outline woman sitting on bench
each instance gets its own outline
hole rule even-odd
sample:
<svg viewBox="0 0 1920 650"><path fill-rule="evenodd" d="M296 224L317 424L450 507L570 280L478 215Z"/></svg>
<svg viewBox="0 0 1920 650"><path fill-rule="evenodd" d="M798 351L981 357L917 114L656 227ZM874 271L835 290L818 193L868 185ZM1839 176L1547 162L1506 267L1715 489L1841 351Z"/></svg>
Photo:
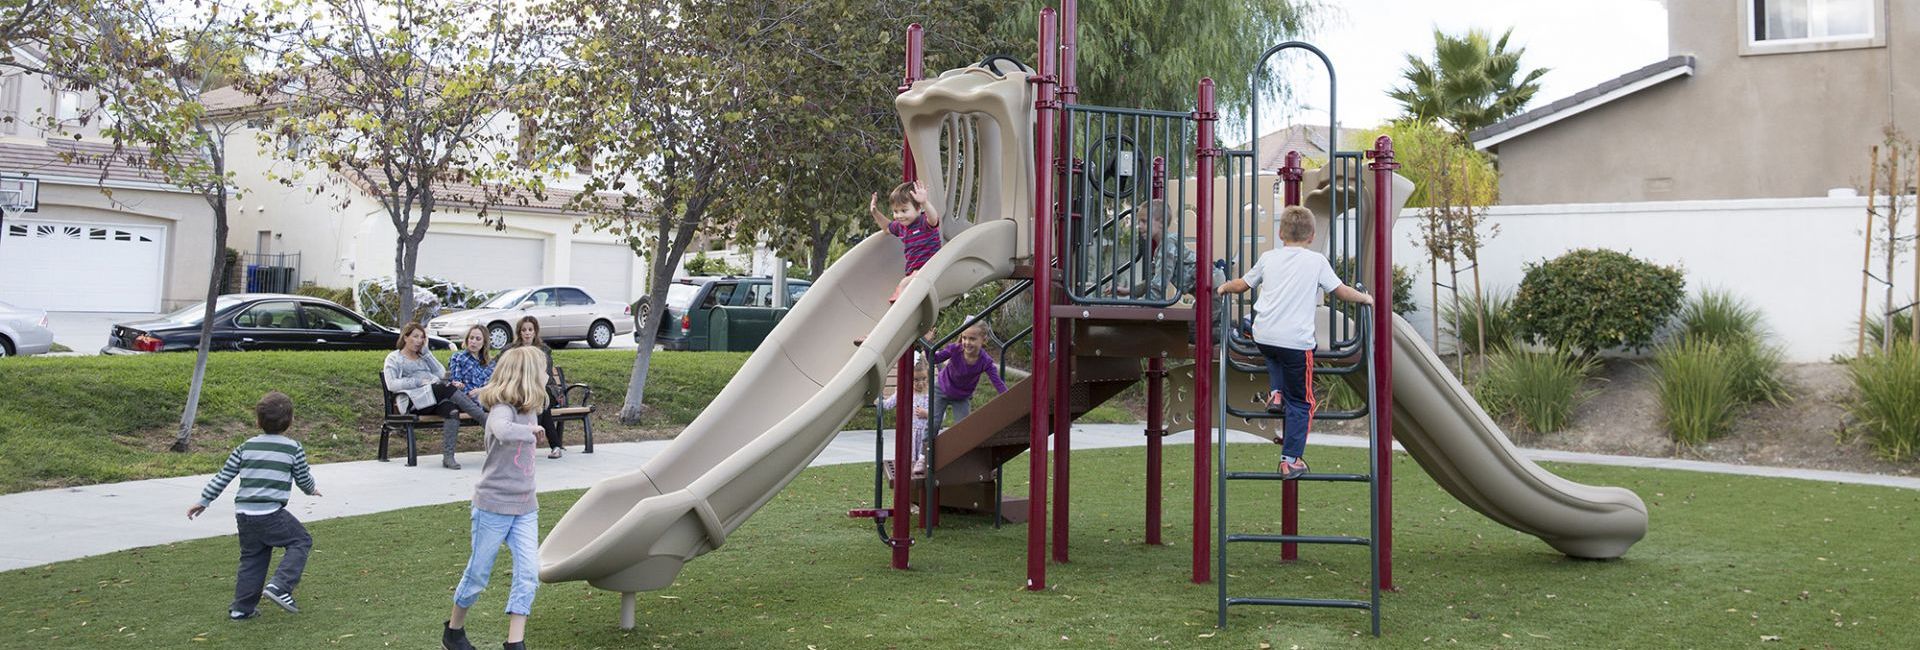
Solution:
<svg viewBox="0 0 1920 650"><path fill-rule="evenodd" d="M386 357L383 369L383 378L388 390L400 395L396 410L422 415L440 415L443 419L443 467L456 470L461 469L454 456L460 422L459 413L465 412L483 426L488 414L464 391L443 380L447 370L426 348L427 334L419 324L411 322L402 327L397 349Z"/></svg>

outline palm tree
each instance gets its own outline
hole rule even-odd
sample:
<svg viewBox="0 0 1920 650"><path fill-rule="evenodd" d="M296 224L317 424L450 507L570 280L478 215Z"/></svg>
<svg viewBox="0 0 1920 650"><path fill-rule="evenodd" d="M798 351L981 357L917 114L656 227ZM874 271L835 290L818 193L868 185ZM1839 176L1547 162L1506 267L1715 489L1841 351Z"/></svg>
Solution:
<svg viewBox="0 0 1920 650"><path fill-rule="evenodd" d="M1540 88L1538 81L1549 69L1537 68L1522 73L1521 58L1526 48L1506 49L1512 32L1511 27L1494 43L1483 30L1473 29L1460 38L1434 30L1435 44L1432 62L1407 54L1408 67L1402 71L1408 85L1390 90L1389 95L1402 104L1408 117L1423 121L1439 121L1463 139L1475 130L1488 126L1520 112Z"/></svg>

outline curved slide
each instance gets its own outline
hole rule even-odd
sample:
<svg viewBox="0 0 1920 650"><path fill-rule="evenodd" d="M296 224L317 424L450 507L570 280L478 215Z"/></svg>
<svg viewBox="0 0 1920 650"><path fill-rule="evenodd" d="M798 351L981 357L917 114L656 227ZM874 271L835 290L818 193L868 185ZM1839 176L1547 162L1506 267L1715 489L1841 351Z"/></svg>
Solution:
<svg viewBox="0 0 1920 650"><path fill-rule="evenodd" d="M602 480L565 514L542 543L540 578L547 582L584 580L599 588L629 593L668 587L686 561L723 545L726 537L801 472L863 404L872 403L899 356L934 320L937 310L974 287L1011 274L1017 254L1018 222L1002 219L972 226L948 241L890 306L886 300L904 273L900 240L883 232L870 236L825 272L705 410L664 451L635 472ZM861 333L867 336L860 346L852 342Z"/></svg>
<svg viewBox="0 0 1920 650"><path fill-rule="evenodd" d="M1393 320L1393 437L1438 484L1459 501L1502 525L1537 537L1560 552L1573 557L1601 559L1619 558L1648 532L1647 508L1636 494L1624 488L1583 485L1556 476L1521 456L1496 422L1482 408L1408 322L1396 315ZM1266 376L1229 372L1226 394L1253 409L1267 391ZM1187 366L1171 374L1184 385L1168 392L1171 398L1188 402L1169 406L1167 413L1191 413L1191 366ZM1277 436L1278 419L1236 422L1234 426ZM1346 375L1350 383L1364 394L1364 373ZM1190 430L1193 422L1184 418L1179 424Z"/></svg>

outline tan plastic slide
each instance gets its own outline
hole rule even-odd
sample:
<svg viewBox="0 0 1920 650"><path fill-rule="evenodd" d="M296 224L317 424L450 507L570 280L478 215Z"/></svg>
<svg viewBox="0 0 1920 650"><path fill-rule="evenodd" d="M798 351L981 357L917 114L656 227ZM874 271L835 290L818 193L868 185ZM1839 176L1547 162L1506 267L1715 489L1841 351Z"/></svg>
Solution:
<svg viewBox="0 0 1920 650"><path fill-rule="evenodd" d="M1407 320L1393 317L1393 437L1442 488L1464 504L1503 525L1537 537L1565 555L1594 559L1618 558L1645 535L1649 526L1646 506L1636 494L1624 488L1583 485L1558 477L1521 456L1495 421L1479 405ZM1176 415L1174 431L1191 430L1192 365L1173 370L1167 413ZM1266 375L1229 372L1224 394L1244 409L1256 409L1268 389ZM1228 427L1273 436L1279 435L1279 420L1245 420L1231 418ZM1366 391L1364 372L1345 375L1355 390Z"/></svg>
<svg viewBox="0 0 1920 650"><path fill-rule="evenodd" d="M541 545L541 581L584 581L603 589L623 592L622 625L632 627L633 592L669 587L686 561L714 549L815 459L861 406L874 402L901 354L934 322L938 310L979 285L1011 275L1018 260L1027 259L1025 216L1031 213L1032 95L1024 73L1006 74L971 66L917 82L895 102L932 201L944 202L953 171L939 166L941 135L950 115L966 115L977 131L979 186L972 187L964 174L959 192L978 190L980 223L948 218L941 224L948 241L889 305L888 298L905 272L901 240L884 232L874 234L830 266L704 411L659 455L634 472L600 481L563 515Z"/></svg>

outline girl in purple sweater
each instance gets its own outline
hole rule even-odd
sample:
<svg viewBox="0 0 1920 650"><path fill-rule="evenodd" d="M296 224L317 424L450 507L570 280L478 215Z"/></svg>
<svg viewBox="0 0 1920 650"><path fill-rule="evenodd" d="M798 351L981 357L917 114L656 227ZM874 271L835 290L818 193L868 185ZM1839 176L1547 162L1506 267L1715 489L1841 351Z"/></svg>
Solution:
<svg viewBox="0 0 1920 650"><path fill-rule="evenodd" d="M952 412L956 423L970 413L972 396L978 385L981 374L985 374L999 393L1004 393L1007 389L994 359L983 352L988 335L985 325L977 323L961 334L958 341L932 353L932 361L941 365L932 393L933 399L929 420L934 436L943 427L946 413Z"/></svg>

